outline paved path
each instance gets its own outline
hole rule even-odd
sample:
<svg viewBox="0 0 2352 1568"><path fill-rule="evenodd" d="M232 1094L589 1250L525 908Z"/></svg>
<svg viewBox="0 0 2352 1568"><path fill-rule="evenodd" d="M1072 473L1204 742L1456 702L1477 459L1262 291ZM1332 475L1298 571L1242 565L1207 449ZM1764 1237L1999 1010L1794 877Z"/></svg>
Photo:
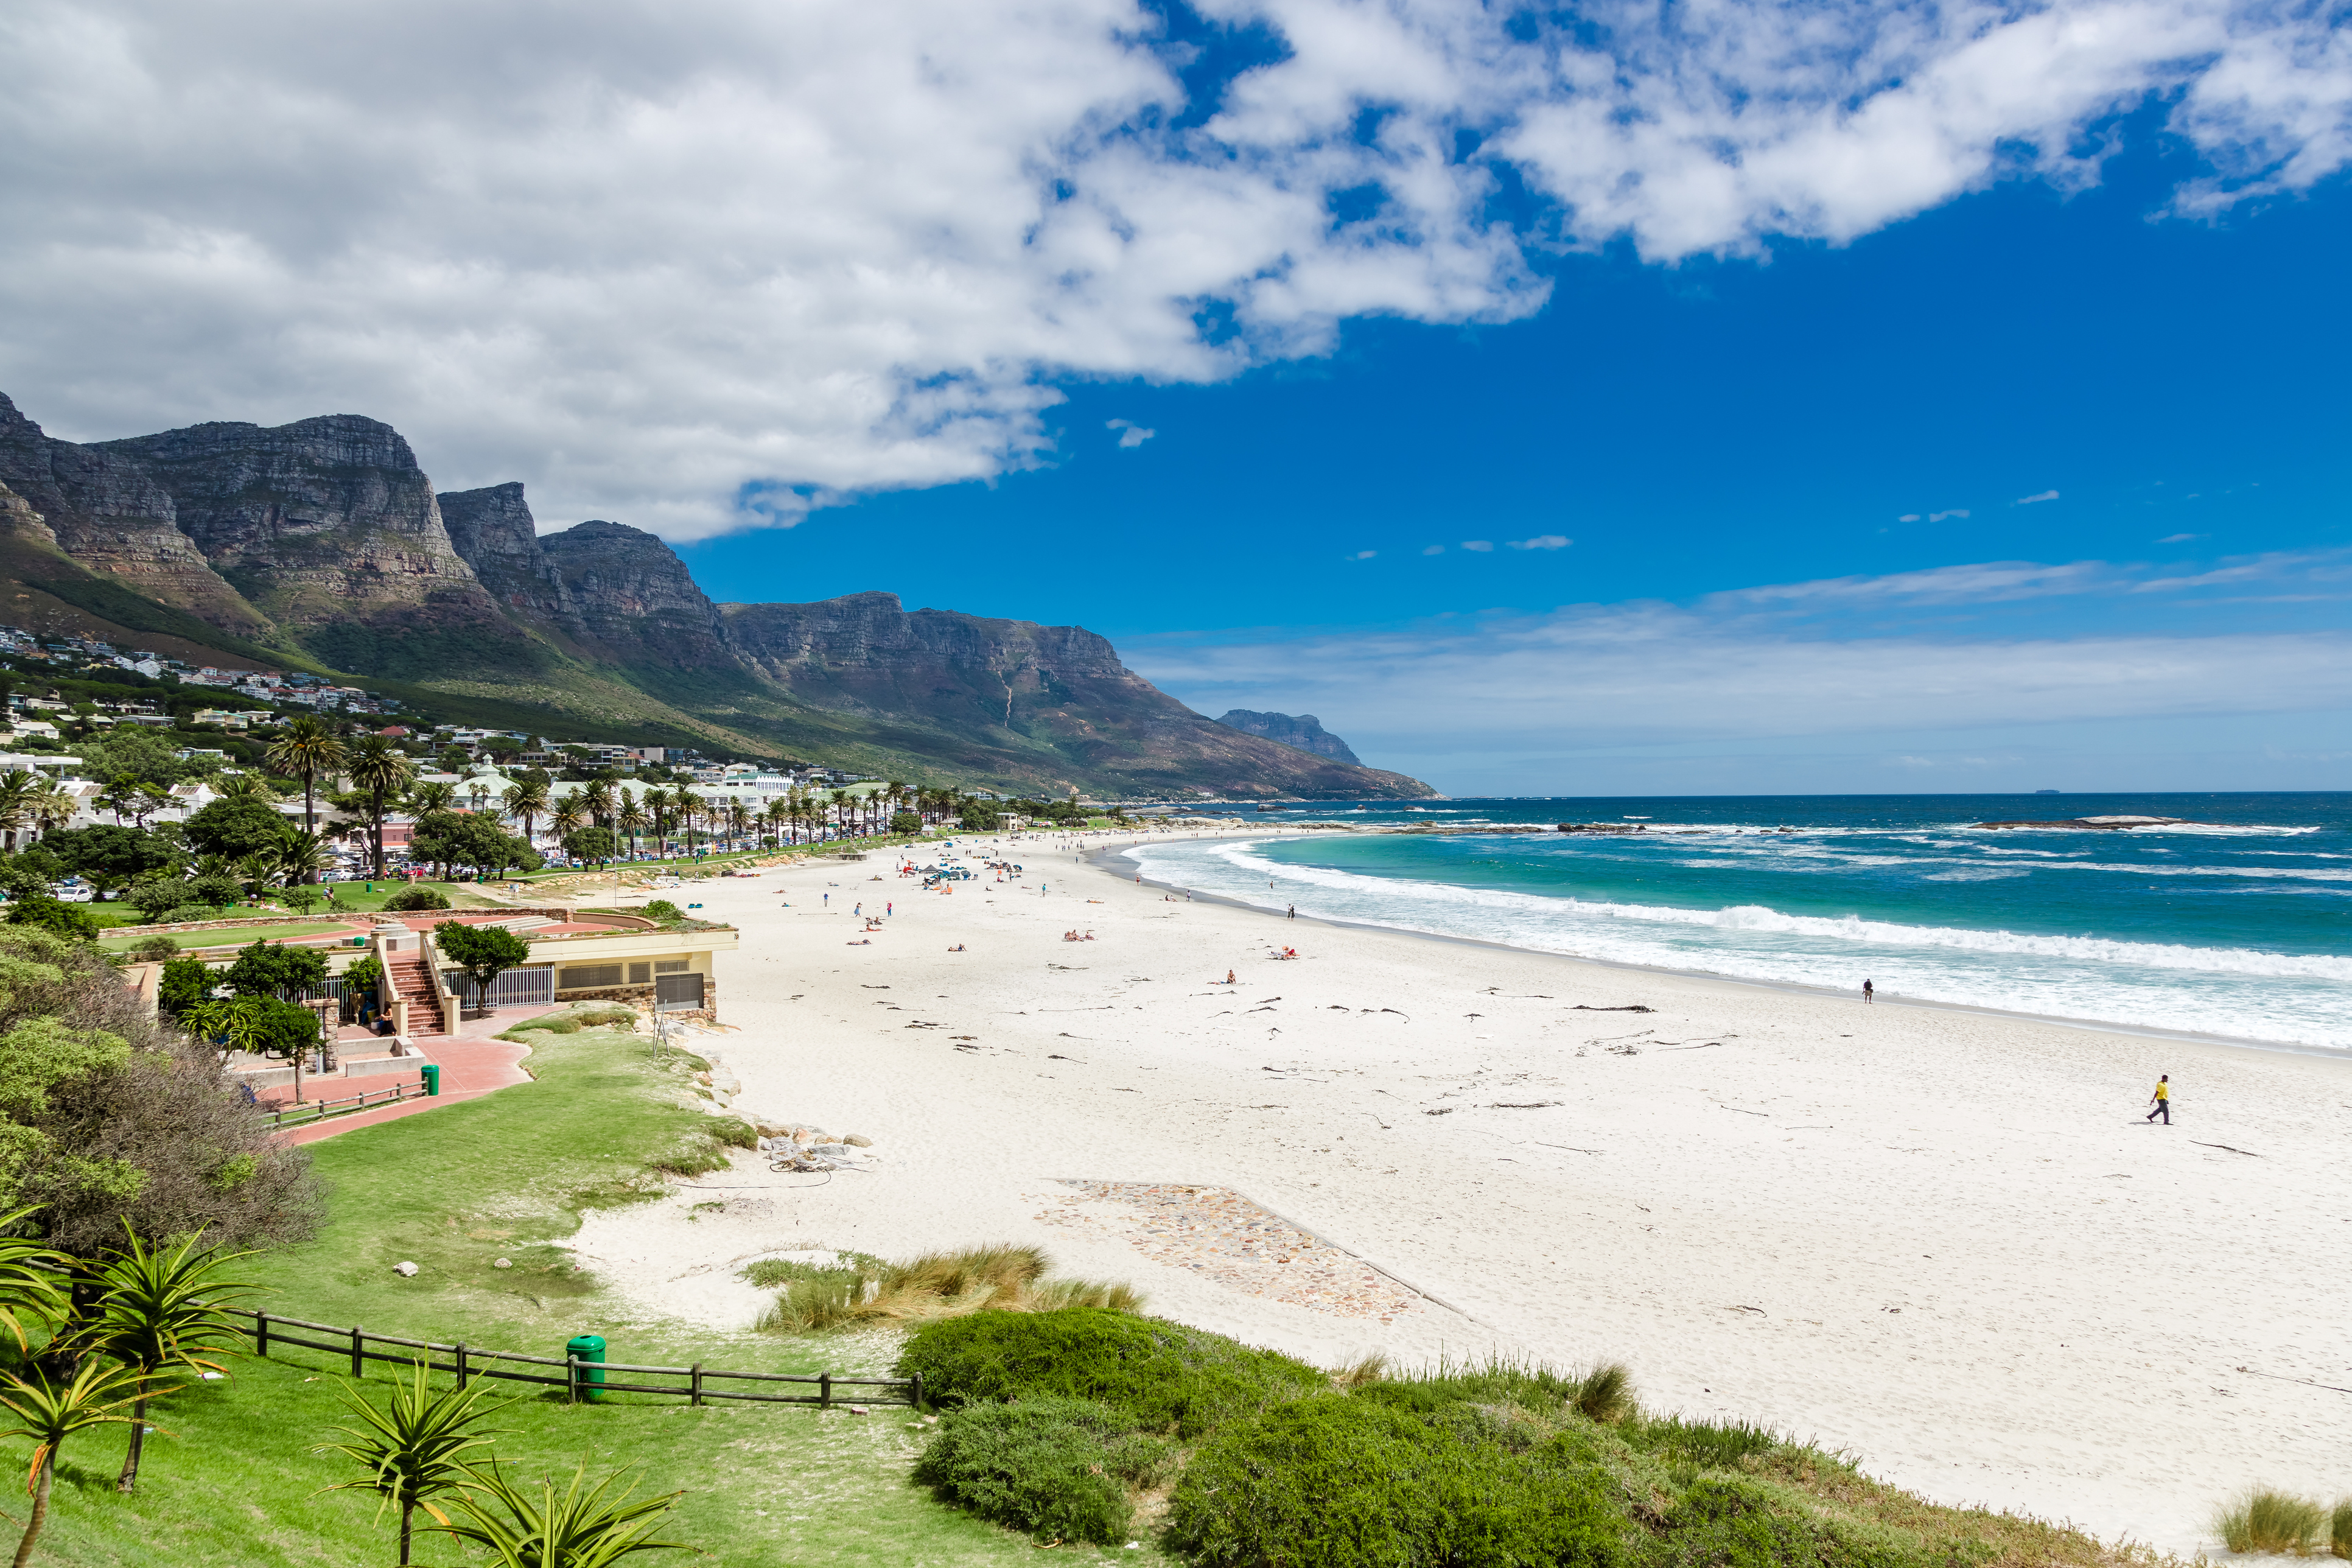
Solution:
<svg viewBox="0 0 2352 1568"><path fill-rule="evenodd" d="M422 1043L429 1059L441 1067L441 1091L438 1096L401 1101L301 1126L278 1134L278 1142L288 1146L313 1142L352 1129L392 1121L477 1098L531 1079L520 1065L531 1047L489 1037L550 1008L504 1008L491 1017L466 1021L456 1037L432 1037ZM365 1087L368 1079L352 1079L350 1085Z"/></svg>

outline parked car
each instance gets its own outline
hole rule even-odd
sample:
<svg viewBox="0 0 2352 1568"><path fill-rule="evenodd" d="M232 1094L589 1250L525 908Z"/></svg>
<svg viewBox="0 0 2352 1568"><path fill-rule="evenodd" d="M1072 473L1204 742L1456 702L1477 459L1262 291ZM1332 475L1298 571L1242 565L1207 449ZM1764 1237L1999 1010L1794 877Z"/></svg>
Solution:
<svg viewBox="0 0 2352 1568"><path fill-rule="evenodd" d="M77 903L93 901L95 898L95 889L77 878L69 878L53 885L52 893L59 901Z"/></svg>

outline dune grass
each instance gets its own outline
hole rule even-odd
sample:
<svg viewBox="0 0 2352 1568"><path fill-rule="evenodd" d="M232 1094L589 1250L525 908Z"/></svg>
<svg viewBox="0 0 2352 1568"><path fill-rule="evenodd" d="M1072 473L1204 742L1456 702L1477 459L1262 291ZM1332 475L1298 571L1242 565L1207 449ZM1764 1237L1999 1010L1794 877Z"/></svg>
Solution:
<svg viewBox="0 0 2352 1568"><path fill-rule="evenodd" d="M805 1333L857 1325L922 1322L988 1310L1037 1312L1091 1306L1121 1312L1139 1311L1144 1298L1126 1284L1045 1279L1049 1259L1036 1247L1002 1245L925 1255L893 1264L856 1256L833 1267L783 1264L771 1275L785 1287L756 1326L768 1332Z"/></svg>
<svg viewBox="0 0 2352 1568"><path fill-rule="evenodd" d="M2352 1497L2336 1500L2330 1513L2329 1545L2331 1554L2340 1558L2352 1559Z"/></svg>
<svg viewBox="0 0 2352 1568"><path fill-rule="evenodd" d="M2334 1522L2328 1509L2315 1501L2264 1487L2254 1487L2218 1510L2212 1527L2231 1552L2309 1554L2318 1548L2321 1533ZM2347 1505L2339 1504L2336 1513L2342 1516Z"/></svg>

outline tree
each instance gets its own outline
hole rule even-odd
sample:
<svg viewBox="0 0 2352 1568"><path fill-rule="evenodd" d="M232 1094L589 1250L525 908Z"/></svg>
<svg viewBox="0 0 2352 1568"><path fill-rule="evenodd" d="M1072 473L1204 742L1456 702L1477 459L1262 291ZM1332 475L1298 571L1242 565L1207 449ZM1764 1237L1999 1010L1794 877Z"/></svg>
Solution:
<svg viewBox="0 0 2352 1568"><path fill-rule="evenodd" d="M58 858L63 869L86 879L102 892L127 888L145 875L177 867L182 858L175 845L161 835L111 824L102 824L50 834L42 841L45 847Z"/></svg>
<svg viewBox="0 0 2352 1568"><path fill-rule="evenodd" d="M218 981L212 969L202 960L191 956L166 960L157 987L157 1003L162 1011L182 1016L191 1008L207 999Z"/></svg>
<svg viewBox="0 0 2352 1568"><path fill-rule="evenodd" d="M9 848L16 848L16 836L35 822L34 799L50 787L49 780L27 767L0 774L0 830L7 833Z"/></svg>
<svg viewBox="0 0 2352 1568"><path fill-rule="evenodd" d="M319 775L339 770L346 761L345 748L318 717L304 714L294 719L266 752L268 764L281 775L299 778L303 786L306 831L316 833L315 786Z"/></svg>
<svg viewBox="0 0 2352 1568"><path fill-rule="evenodd" d="M454 810L457 801L456 785L445 781L427 781L415 784L409 792L408 803L411 809L420 816Z"/></svg>
<svg viewBox="0 0 2352 1568"><path fill-rule="evenodd" d="M151 1247L126 1226L127 1246L87 1272L99 1295L95 1319L76 1336L80 1344L119 1363L133 1375L131 1433L117 1490L127 1494L134 1489L142 1452L147 1405L157 1380L176 1370L220 1371L219 1363L204 1358L234 1346L242 1331L221 1304L254 1293L253 1284L226 1278L223 1270L246 1254L226 1254L203 1246L201 1234L188 1236L171 1247Z"/></svg>
<svg viewBox="0 0 2352 1568"><path fill-rule="evenodd" d="M363 736L352 749L347 763L348 775L355 789L366 796L373 847L373 871L379 879L387 874L383 826L392 803L414 782L415 771L412 761L383 735Z"/></svg>
<svg viewBox="0 0 2352 1568"><path fill-rule="evenodd" d="M435 1393L428 1389L426 1363L415 1362L412 1382L394 1384L387 1405L379 1411L352 1384L343 1384L342 1398L362 1425L336 1428L354 1441L329 1446L321 1451L343 1454L369 1469L365 1479L339 1483L322 1490L362 1489L378 1491L386 1506L397 1505L400 1511L400 1564L410 1564L414 1510L422 1506L443 1526L449 1518L431 1502L433 1496L463 1484L468 1478L460 1458L468 1449L488 1445L499 1434L480 1431L476 1424L495 1412L477 1408L488 1385L483 1382Z"/></svg>
<svg viewBox="0 0 2352 1568"><path fill-rule="evenodd" d="M294 993L321 988L330 966L322 951L258 939L240 951L224 978L238 996L274 996L284 998Z"/></svg>
<svg viewBox="0 0 2352 1568"><path fill-rule="evenodd" d="M436 923L434 929L436 942L441 952L466 971L483 1012L492 1011L488 999L488 988L499 975L527 962L531 954L528 942L502 927L469 924L452 921Z"/></svg>
<svg viewBox="0 0 2352 1568"><path fill-rule="evenodd" d="M137 825L143 828L145 818L169 802L168 791L163 786L128 773L117 773L98 798L98 804L111 812L119 825L125 815L131 816Z"/></svg>
<svg viewBox="0 0 2352 1568"><path fill-rule="evenodd" d="M902 810L893 813L888 828L893 835L906 837L919 835L922 828L922 818L917 812Z"/></svg>
<svg viewBox="0 0 2352 1568"><path fill-rule="evenodd" d="M290 823L281 822L281 831L276 841L257 853L262 860L269 881L289 887L311 881L325 866L331 863L332 854L329 840L319 833L295 828Z"/></svg>
<svg viewBox="0 0 2352 1568"><path fill-rule="evenodd" d="M428 813L418 818L410 846L411 857L446 868L467 865L488 876L512 865L531 868L540 863L538 855L516 837L506 833L488 816L444 811Z"/></svg>
<svg viewBox="0 0 2352 1568"><path fill-rule="evenodd" d="M195 812L183 828L187 842L199 855L215 855L235 860L267 850L281 841L288 822L274 807L255 797L221 798Z"/></svg>
<svg viewBox="0 0 2352 1568"><path fill-rule="evenodd" d="M536 819L548 811L550 801L548 785L541 779L526 779L510 785L502 797L502 805L508 816L520 818L524 826L523 838L526 843L534 843Z"/></svg>
<svg viewBox="0 0 2352 1568"><path fill-rule="evenodd" d="M662 1549L685 1549L685 1543L654 1540L650 1535L683 1492L633 1501L627 1489L608 1503L604 1496L626 1473L619 1471L585 1491L584 1466L559 1499L552 1479L542 1481L535 1499L514 1486L494 1463L469 1470L457 1503L467 1521L431 1528L488 1549L496 1568L604 1568L626 1554Z"/></svg>
<svg viewBox="0 0 2352 1568"><path fill-rule="evenodd" d="M94 1358L85 1360L70 1380L59 1384L44 1375L31 1382L12 1373L0 1373L0 1405L15 1415L20 1424L0 1436L28 1436L36 1444L26 1485L34 1501L27 1526L14 1559L14 1568L25 1568L47 1521L58 1450L65 1437L100 1425L129 1423L132 1418L121 1413L134 1399L135 1378L128 1370Z"/></svg>
<svg viewBox="0 0 2352 1568"><path fill-rule="evenodd" d="M101 929L94 916L86 909L44 893L23 898L12 898L6 906L9 925L37 927L75 941L97 942Z"/></svg>
<svg viewBox="0 0 2352 1568"><path fill-rule="evenodd" d="M566 854L576 861L603 863L611 860L614 848L614 838L610 830L600 826L587 826L575 829L563 837L562 847Z"/></svg>
<svg viewBox="0 0 2352 1568"><path fill-rule="evenodd" d="M275 803L279 798L278 790L264 774L245 770L227 776L214 788L217 799L254 801L268 805Z"/></svg>
<svg viewBox="0 0 2352 1568"><path fill-rule="evenodd" d="M629 854L633 859L636 855L638 838L648 824L647 813L630 790L625 787L619 791L615 824L627 837Z"/></svg>

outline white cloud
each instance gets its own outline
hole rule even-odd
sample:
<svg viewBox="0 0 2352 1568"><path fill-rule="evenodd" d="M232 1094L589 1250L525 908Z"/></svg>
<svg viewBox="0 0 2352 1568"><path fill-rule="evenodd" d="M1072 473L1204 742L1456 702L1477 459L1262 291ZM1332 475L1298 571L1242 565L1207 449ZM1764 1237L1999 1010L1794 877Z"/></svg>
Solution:
<svg viewBox="0 0 2352 1568"><path fill-rule="evenodd" d="M2160 544L2169 544L2191 542L2206 536L2193 533L2175 533L2156 541Z"/></svg>
<svg viewBox="0 0 2352 1568"><path fill-rule="evenodd" d="M1543 534L1524 541L1506 542L1508 547L1515 550L1535 550L1549 551L1563 549L1570 545L1573 542L1565 536L1554 534Z"/></svg>
<svg viewBox="0 0 2352 1568"><path fill-rule="evenodd" d="M2056 500L2060 498L2060 492L2053 489L2019 499L2012 505L2024 506Z"/></svg>
<svg viewBox="0 0 2352 1568"><path fill-rule="evenodd" d="M1106 428L1121 431L1117 446L1120 448L1125 449L1139 447L1157 434L1156 429L1144 427L1124 418L1115 418L1106 422Z"/></svg>
<svg viewBox="0 0 2352 1568"><path fill-rule="evenodd" d="M733 0L582 0L557 12L505 0L21 0L1 10L0 384L58 433L89 439L196 420L366 411L400 425L446 486L524 478L551 522L605 514L689 538L877 489L981 479L1044 458L1055 376L1211 381L1273 358L1322 353L1348 317L1493 321L1528 314L1547 297L1525 247L1628 240L1646 258L1754 253L1769 234L1843 241L2012 174L2074 186L2095 179L2110 141L2084 132L2113 111L2153 100L2206 167L2177 205L2203 215L2245 196L2304 190L2352 160L2352 43L2330 9L2245 0L1935 0L1811 7L1719 0L1696 12L1607 0L1515 37L1520 12L1460 0L1202 0L1212 20L1277 35L1287 54L1226 84L1221 111L1189 130L1155 17L1133 0L869 0L852 8ZM1554 204L1521 233L1489 211L1507 176ZM1335 225L1329 194L1372 185L1382 198L1371 216Z"/></svg>
<svg viewBox="0 0 2352 1568"><path fill-rule="evenodd" d="M1342 559L1358 561L1372 559L1376 557L1379 552L1375 550L1369 549L1357 552Z"/></svg>
<svg viewBox="0 0 2352 1568"><path fill-rule="evenodd" d="M1928 514L1926 521L1931 524L1950 519L1968 519L1970 515L1969 510L1962 509L1955 509L1946 510L1935 511Z"/></svg>
<svg viewBox="0 0 2352 1568"><path fill-rule="evenodd" d="M1446 548L1442 545L1434 544L1423 548L1421 553L1424 556L1433 556L1444 553Z"/></svg>
<svg viewBox="0 0 2352 1568"><path fill-rule="evenodd" d="M1921 514L1916 513L1909 513L1899 516L1897 521L1901 522L1916 522L1921 521Z"/></svg>
<svg viewBox="0 0 2352 1568"><path fill-rule="evenodd" d="M1491 552L1495 547L1492 542L1481 540L1463 541L1460 547L1465 550L1478 552Z"/></svg>

